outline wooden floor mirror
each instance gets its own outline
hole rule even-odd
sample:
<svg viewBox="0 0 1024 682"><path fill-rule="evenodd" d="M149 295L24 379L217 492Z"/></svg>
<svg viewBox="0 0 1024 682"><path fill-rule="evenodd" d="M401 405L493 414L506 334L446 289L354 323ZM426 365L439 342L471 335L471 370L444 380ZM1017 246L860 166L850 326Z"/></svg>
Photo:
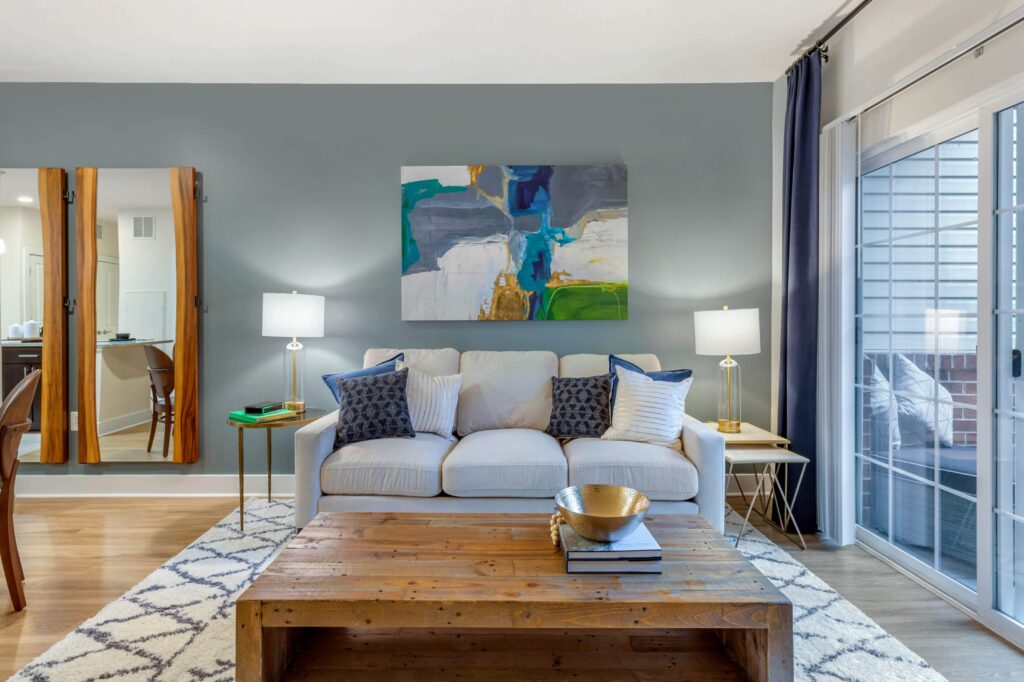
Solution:
<svg viewBox="0 0 1024 682"><path fill-rule="evenodd" d="M68 453L67 340L67 174L60 168L0 168L0 334L0 392L4 397L26 376L37 369L42 372L40 385L30 409L31 428L21 439L18 451L18 462L57 464L66 462Z"/></svg>
<svg viewBox="0 0 1024 682"><path fill-rule="evenodd" d="M78 372L78 459L82 463L147 462L194 463L199 458L198 361L198 264L197 175L194 168L176 167L160 169L76 169L76 261L78 274L77 319Z"/></svg>

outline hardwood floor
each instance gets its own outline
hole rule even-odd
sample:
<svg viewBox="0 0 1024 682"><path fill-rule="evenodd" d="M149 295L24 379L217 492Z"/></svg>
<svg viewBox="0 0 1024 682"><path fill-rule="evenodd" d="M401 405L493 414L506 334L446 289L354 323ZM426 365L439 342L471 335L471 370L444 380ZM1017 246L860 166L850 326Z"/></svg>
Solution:
<svg viewBox="0 0 1024 682"><path fill-rule="evenodd" d="M935 668L952 682L990 679L1024 680L1024 653L984 628L973 619L903 574L856 546L839 547L825 544L813 536L805 536L808 550L802 550L754 514L755 526L762 532Z"/></svg>
<svg viewBox="0 0 1024 682"><path fill-rule="evenodd" d="M94 498L90 499L17 500L15 514L16 530L25 573L26 609L19 613L12 612L6 591L0 592L0 680L9 676L166 561L237 506L236 498L177 498L155 499L121 498Z"/></svg>
<svg viewBox="0 0 1024 682"><path fill-rule="evenodd" d="M234 508L238 500L225 498L99 499L19 500L16 509L16 525L26 576L27 610L12 614L6 593L0 595L0 679L6 678L163 563ZM961 612L858 547L834 548L810 538L808 550L802 552L762 523L760 529L951 680L1024 679L1024 655Z"/></svg>

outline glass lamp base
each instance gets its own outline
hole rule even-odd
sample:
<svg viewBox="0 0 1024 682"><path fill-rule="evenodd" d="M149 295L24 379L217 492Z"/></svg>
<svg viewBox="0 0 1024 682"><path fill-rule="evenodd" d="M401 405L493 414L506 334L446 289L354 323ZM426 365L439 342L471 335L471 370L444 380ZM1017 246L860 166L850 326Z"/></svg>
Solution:
<svg viewBox="0 0 1024 682"><path fill-rule="evenodd" d="M300 413L305 412L304 389L304 347L295 338L287 345L284 356L284 371L285 395L282 408Z"/></svg>
<svg viewBox="0 0 1024 682"><path fill-rule="evenodd" d="M720 370L718 412L718 431L724 433L739 433L741 429L742 416L740 403L741 385L740 366L730 355L719 363Z"/></svg>

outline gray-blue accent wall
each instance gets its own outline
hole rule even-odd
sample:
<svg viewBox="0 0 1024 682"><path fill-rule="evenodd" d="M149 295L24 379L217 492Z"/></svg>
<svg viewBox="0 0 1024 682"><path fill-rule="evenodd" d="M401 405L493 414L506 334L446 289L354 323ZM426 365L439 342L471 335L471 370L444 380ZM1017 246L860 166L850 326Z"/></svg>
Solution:
<svg viewBox="0 0 1024 682"><path fill-rule="evenodd" d="M235 473L236 434L224 424L227 412L249 401L277 398L283 391L282 351L285 340L260 336L261 292L295 290L327 296L326 338L307 340L307 402L329 408L334 402L318 375L358 367L367 346L454 347L461 349L549 349L559 353L655 352L666 368L693 367L696 373L687 411L703 419L715 417L718 359L694 355L692 311L722 306L760 308L763 353L741 359L745 419L769 427L771 276L771 84L475 86L0 84L0 167L64 166L72 179L75 166L116 167L194 166L202 175L204 187L201 263L202 292L208 311L201 316L201 454L199 464L78 464L74 432L68 465L26 465L22 474ZM578 164L624 162L629 170L629 321L523 322L401 322L399 167L471 163ZM292 472L290 429L275 433L275 473ZM265 471L262 435L251 434L248 473ZM73 410L76 392L72 315L71 398ZM70 215L73 290L74 207Z"/></svg>

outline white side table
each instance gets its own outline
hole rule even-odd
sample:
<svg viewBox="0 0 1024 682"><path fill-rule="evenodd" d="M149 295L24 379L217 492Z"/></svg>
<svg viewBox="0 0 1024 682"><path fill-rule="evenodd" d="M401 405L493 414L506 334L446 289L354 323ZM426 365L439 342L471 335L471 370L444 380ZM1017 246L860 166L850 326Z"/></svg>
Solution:
<svg viewBox="0 0 1024 682"><path fill-rule="evenodd" d="M809 459L787 450L790 440L743 421L739 433L721 433L725 440L725 460L728 466L727 477L732 476L748 509L736 542L737 546L747 527L750 515L759 500L761 508L757 511L767 522L791 539L802 548L806 550L806 544L793 517L792 506L796 499ZM752 466L757 481L755 492L748 502L734 470L736 464ZM801 464L797 483L788 499L788 464ZM780 505L783 518L781 526L772 518L775 505ZM795 530L797 539L792 538L787 529L791 523ZM717 422L707 422L710 427L717 428ZM779 469L783 468L783 479L779 480Z"/></svg>
<svg viewBox="0 0 1024 682"><path fill-rule="evenodd" d="M758 500L761 502L760 516L789 538L788 528L791 523L797 536L796 542L802 549L806 549L806 544L793 516L792 505L796 500L809 459L780 447L769 448L742 448L726 449L725 460L728 467L728 474L735 478L734 465L751 465L755 470L756 481L755 493L751 496L745 518L737 537L736 543L737 547L749 522L749 518ZM796 485L791 494L791 499L787 499L788 479L788 468L789 464L800 464L801 468ZM782 504L782 524L777 524L772 517L772 512L776 504ZM779 482L779 468L783 466L785 481ZM745 495L740 487L741 494L746 503ZM765 492L765 483L769 488Z"/></svg>

